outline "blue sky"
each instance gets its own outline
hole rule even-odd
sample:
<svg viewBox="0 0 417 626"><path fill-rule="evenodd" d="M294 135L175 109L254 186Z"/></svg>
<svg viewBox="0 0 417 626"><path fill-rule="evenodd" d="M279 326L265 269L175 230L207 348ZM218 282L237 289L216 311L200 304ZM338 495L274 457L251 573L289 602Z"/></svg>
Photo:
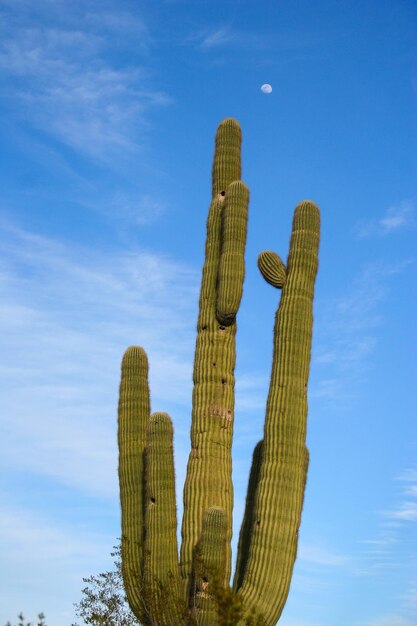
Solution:
<svg viewBox="0 0 417 626"><path fill-rule="evenodd" d="M278 296L257 273L256 258L261 249L273 249L286 258L293 207L303 198L313 198L322 210L322 238L315 304L315 325L309 396L308 442L311 459L296 568L281 626L414 626L417 613L417 543L416 322L416 54L417 8L413 0L300 0L293 2L254 0L71 0L0 0L0 157L1 399L0 624L23 610L30 620L42 609L52 626L69 626L84 577L111 567L110 551L120 535L117 475L116 414L121 354L129 344L142 344L149 354L153 410L167 410L174 420L177 486L180 495L188 452L193 351L215 128L224 117L237 117L243 130L243 178L251 190L245 290L238 321L234 463L236 543L242 512L252 449L261 435L272 351L272 327ZM274 87L271 95L260 92L266 81Z"/></svg>

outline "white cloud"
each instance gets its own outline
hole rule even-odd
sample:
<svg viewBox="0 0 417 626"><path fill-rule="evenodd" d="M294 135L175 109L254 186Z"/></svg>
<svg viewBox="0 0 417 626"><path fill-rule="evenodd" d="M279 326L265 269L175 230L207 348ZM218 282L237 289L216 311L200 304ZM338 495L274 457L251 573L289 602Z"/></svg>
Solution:
<svg viewBox="0 0 417 626"><path fill-rule="evenodd" d="M398 480L406 485L406 490L410 488L410 486L414 493L414 488L417 487L417 468L410 468L404 471L399 475Z"/></svg>
<svg viewBox="0 0 417 626"><path fill-rule="evenodd" d="M402 500L396 507L389 511L384 512L384 516L394 521L413 522L417 521L417 469L414 467L404 471L399 475L398 479L402 486L401 492L404 497Z"/></svg>
<svg viewBox="0 0 417 626"><path fill-rule="evenodd" d="M305 544L301 541L299 546L298 557L302 563L310 564L329 567L345 566L350 561L349 557L331 551L327 548L319 545L309 545Z"/></svg>
<svg viewBox="0 0 417 626"><path fill-rule="evenodd" d="M417 612L417 579L411 583L411 585L404 594L402 598L404 605L406 609L410 609Z"/></svg>
<svg viewBox="0 0 417 626"><path fill-rule="evenodd" d="M351 566L351 557L340 553L332 548L321 543L306 543L301 536L298 548L297 558L295 565L293 577L292 588L310 599L320 597L326 597L331 593L335 593L340 582L349 573Z"/></svg>
<svg viewBox="0 0 417 626"><path fill-rule="evenodd" d="M416 223L415 218L415 205L413 201L409 200L405 200L397 205L392 206L387 209L383 217L376 220L362 220L355 226L355 231L358 238L364 238L374 236L385 236L406 229L414 228Z"/></svg>
<svg viewBox="0 0 417 626"><path fill-rule="evenodd" d="M250 31L241 31L228 25L207 29L197 30L182 38L180 44L193 45L203 52L213 52L228 48L238 49L244 51L252 51L258 49L264 49L269 38L266 34L261 35Z"/></svg>
<svg viewBox="0 0 417 626"><path fill-rule="evenodd" d="M80 18L78 26L72 23L72 17L64 12L65 19L53 27L45 27L35 20L21 23L4 31L0 48L0 66L8 80L8 87L3 96L7 100L14 98L14 115L28 116L34 124L44 132L77 151L102 162L114 161L115 153L120 154L137 150L140 145L146 123L146 114L150 108L167 104L171 100L154 86L143 65L136 58L129 68L120 69L111 65L107 60L105 45L110 39L101 37L103 30L116 29L120 37L120 30L128 29L129 17L127 13L115 14L105 13L89 14ZM145 33L145 27L141 25L141 32ZM142 41L148 40L143 36Z"/></svg>
<svg viewBox="0 0 417 626"><path fill-rule="evenodd" d="M114 215L116 209L117 215L129 220L130 223L135 223L139 225L149 224L155 221L165 213L166 209L165 205L157 199L148 195L144 195L134 198L130 195L119 192L113 196L107 207L109 215Z"/></svg>
<svg viewBox="0 0 417 626"><path fill-rule="evenodd" d="M403 586L408 586L409 590L402 599L408 594L408 604L403 602L403 608L407 609L414 595L415 585L410 578L413 568L414 556L416 548L415 541L415 524L417 520L417 491L410 492L408 487L415 485L417 477L415 467L400 473L399 478L402 485L407 484L406 488L399 489L397 495L397 503L390 509L379 512L379 528L375 536L360 542L364 545L358 574L366 576L379 576L381 580L386 579L391 580L392 571L402 572L403 580Z"/></svg>
<svg viewBox="0 0 417 626"><path fill-rule="evenodd" d="M3 431L1 463L9 471L24 470L44 475L88 493L108 498L117 494L116 416L120 361L126 346L133 344L143 345L148 352L153 409L164 410L190 404L192 384L191 378L194 341L193 325L189 323L190 315L196 318L197 287L198 277L196 272L167 258L159 257L142 250L113 252L110 259L105 253L94 253L84 248L69 250L64 245L9 225L0 229L2 256L0 263L0 288L3 305L0 320L3 361L1 365L1 427Z"/></svg>
<svg viewBox="0 0 417 626"><path fill-rule="evenodd" d="M383 615L369 620L365 622L360 622L357 626L416 626L412 619L399 614L393 613L389 614Z"/></svg>
<svg viewBox="0 0 417 626"><path fill-rule="evenodd" d="M103 37L118 37L118 44L122 46L128 42L133 44L143 52L148 52L153 45L153 41L145 22L136 15L118 6L116 11L103 10L102 3L96 3L96 11L86 12L84 22L86 26L93 31L97 31ZM86 8L93 8L93 3L89 2Z"/></svg>
<svg viewBox="0 0 417 626"><path fill-rule="evenodd" d="M394 520L408 521L412 522L417 520L417 502L410 501L406 501L401 503L398 507L386 513L386 516Z"/></svg>
<svg viewBox="0 0 417 626"><path fill-rule="evenodd" d="M313 374L317 381L310 389L311 397L331 401L336 400L339 407L348 405L357 392L358 386L363 380L369 359L374 353L377 347L377 329L381 322L380 308L388 292L388 276L401 268L387 268L375 264L365 266L350 286L346 287L341 295L337 296L330 302L319 302L316 306L315 330L313 356Z"/></svg>
<svg viewBox="0 0 417 626"><path fill-rule="evenodd" d="M27 619L35 619L30 613L34 606L39 611L46 611L47 623L69 623L73 618L73 610L72 603L79 598L83 577L108 567L109 563L109 554L114 544L114 538L97 532L90 532L82 528L54 524L46 515L34 513L27 508L12 506L6 503L3 496L0 512L0 548L4 573L0 593L0 617L1 623L14 619L16 615L5 615L5 607L16 606L16 612L23 611ZM64 603L62 595L62 588L66 590ZM22 596L22 587L25 591Z"/></svg>
<svg viewBox="0 0 417 626"><path fill-rule="evenodd" d="M200 44L200 49L206 50L224 46L229 44L236 39L236 35L228 28L221 27L205 35L203 39Z"/></svg>

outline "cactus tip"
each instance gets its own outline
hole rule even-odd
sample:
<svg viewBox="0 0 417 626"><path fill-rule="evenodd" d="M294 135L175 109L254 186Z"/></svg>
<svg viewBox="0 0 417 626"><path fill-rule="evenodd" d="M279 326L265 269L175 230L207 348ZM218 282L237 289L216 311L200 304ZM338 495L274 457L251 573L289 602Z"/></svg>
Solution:
<svg viewBox="0 0 417 626"><path fill-rule="evenodd" d="M144 349L139 346L134 345L127 348L123 356L122 361L122 369L129 367L145 368L148 369L148 361L146 353Z"/></svg>

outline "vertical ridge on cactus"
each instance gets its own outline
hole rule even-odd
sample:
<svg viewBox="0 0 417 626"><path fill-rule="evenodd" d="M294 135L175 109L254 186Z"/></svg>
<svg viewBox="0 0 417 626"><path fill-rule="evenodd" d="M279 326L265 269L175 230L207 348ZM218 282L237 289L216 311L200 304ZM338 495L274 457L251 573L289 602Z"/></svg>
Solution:
<svg viewBox="0 0 417 626"><path fill-rule="evenodd" d="M239 541L233 588L230 590L233 493L231 452L234 414L234 384L236 320L243 289L249 191L241 180L241 131L237 122L229 117L218 126L212 172L212 197L207 221L206 254L202 275L193 378L191 445L183 494L182 544L178 561L172 422L166 413L150 413L147 358L143 348L129 347L123 358L119 406L119 474L122 516L122 568L126 592L131 609L144 626L256 626L276 626L288 595L297 546L308 464L308 451L306 447L307 389L312 335L314 283L317 270L320 220L318 207L311 201L303 201L295 209L287 266L274 251L261 252L258 262L262 275L272 285L282 290L275 321L273 360L263 439L255 447Z"/></svg>
<svg viewBox="0 0 417 626"><path fill-rule="evenodd" d="M147 429L146 464L145 474L146 478L146 497L145 528L143 582L155 597L159 597L160 591L159 587L170 585L173 592L179 597L179 570L178 565L177 530L173 449L173 427L169 416L165 413L154 413L149 417ZM172 626L177 626L175 620Z"/></svg>
<svg viewBox="0 0 417 626"><path fill-rule="evenodd" d="M216 622L216 603L212 591L213 584L221 584L225 569L226 549L226 517L224 511L219 507L211 507L204 513L201 533L199 541L195 549L194 560L195 598L195 605L199 626L209 626Z"/></svg>
<svg viewBox="0 0 417 626"><path fill-rule="evenodd" d="M222 239L221 252L218 270L217 285L217 301L216 315L219 323L228 326L234 322L241 300L243 289L243 283L245 271L244 254L247 232L247 208L249 201L249 191L245 184L239 180L230 184L225 195L223 210L221 235Z"/></svg>
<svg viewBox="0 0 417 626"><path fill-rule="evenodd" d="M132 609L139 619L143 617L141 595L136 582L141 579L143 563L144 513L144 460L146 441L146 426L150 411L150 399L148 383L148 360L145 352L141 347L133 346L126 350L122 362L122 376L120 385L118 419L119 469L119 476L122 522L122 568L126 592Z"/></svg>

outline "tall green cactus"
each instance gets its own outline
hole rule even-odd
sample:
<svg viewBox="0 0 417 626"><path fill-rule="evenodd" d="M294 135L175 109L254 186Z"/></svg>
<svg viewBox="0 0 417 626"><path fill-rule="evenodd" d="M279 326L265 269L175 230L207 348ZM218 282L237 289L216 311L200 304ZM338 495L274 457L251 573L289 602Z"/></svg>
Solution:
<svg viewBox="0 0 417 626"><path fill-rule="evenodd" d="M236 120L226 119L218 126L212 175L212 197L207 224L206 255L202 278L193 379L194 383L190 452L184 489L184 506L181 553L178 558L172 423L167 413L150 414L147 359L143 348L129 347L123 358L119 408L119 472L122 518L122 565L125 588L131 608L143 626L225 626L276 625L287 598L296 552L308 463L306 444L307 392L312 332L312 309L319 239L319 210L311 201L304 201L295 208L289 256L286 266L273 251L260 253L257 266L268 283L283 290L275 320L273 361L263 440L255 448L243 521L240 533L234 583L230 590L233 492L231 451L234 414L234 381L236 318L243 289L244 261L249 193L240 176L241 130Z"/></svg>

